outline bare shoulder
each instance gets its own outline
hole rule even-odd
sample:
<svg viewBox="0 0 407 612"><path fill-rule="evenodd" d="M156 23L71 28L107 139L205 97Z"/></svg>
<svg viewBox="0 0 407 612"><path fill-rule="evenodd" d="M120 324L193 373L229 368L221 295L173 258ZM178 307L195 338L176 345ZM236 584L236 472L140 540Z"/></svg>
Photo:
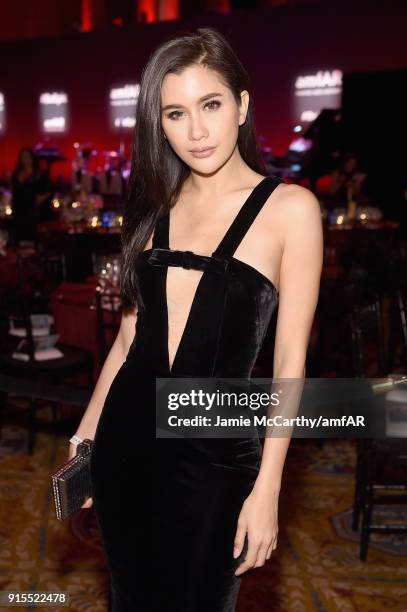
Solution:
<svg viewBox="0 0 407 612"><path fill-rule="evenodd" d="M320 215L320 205L318 200L312 191L298 184L280 183L269 197L270 204L275 208L277 213L292 220L292 215L300 215L300 218L307 218L311 215Z"/></svg>
<svg viewBox="0 0 407 612"><path fill-rule="evenodd" d="M316 196L308 189L302 186L296 184L280 183L269 197L267 203L268 214L267 219L267 224L276 236L278 236L281 245L294 242L298 244L306 240L313 242L320 242L322 238L322 221L320 205Z"/></svg>

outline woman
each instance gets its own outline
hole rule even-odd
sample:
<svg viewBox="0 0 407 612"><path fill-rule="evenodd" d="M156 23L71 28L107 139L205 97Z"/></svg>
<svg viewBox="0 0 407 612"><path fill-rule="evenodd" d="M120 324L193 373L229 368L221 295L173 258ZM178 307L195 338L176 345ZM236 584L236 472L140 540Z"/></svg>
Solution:
<svg viewBox="0 0 407 612"><path fill-rule="evenodd" d="M367 175L360 170L359 165L359 161L356 155L348 153L343 159L339 167L334 170L331 176L332 178L329 193L332 199L338 205L346 206L350 199L358 200L367 200L363 191L364 183Z"/></svg>
<svg viewBox="0 0 407 612"><path fill-rule="evenodd" d="M226 612L234 611L242 574L249 569L262 566L276 548L278 500L288 439L266 439L261 462L261 446L258 439L195 439L155 438L155 379L161 377L249 377L280 294L280 303L275 343L274 376L302 379L309 333L318 296L322 246L320 211L316 198L307 189L262 175L257 155L247 73L224 38L213 29L204 28L166 42L155 51L143 71L138 105L131 188L123 229L122 296L126 312L74 441L88 437L94 438L91 466L94 505L111 574L111 610L117 611L156 610L162 612Z"/></svg>
<svg viewBox="0 0 407 612"><path fill-rule="evenodd" d="M40 208L42 204L52 194L49 190L49 185L44 183L43 175L40 174L37 158L34 153L30 148L23 148L20 152L16 166L12 176L12 194L13 214L14 236L16 242L23 240L34 240L36 224L40 218Z"/></svg>

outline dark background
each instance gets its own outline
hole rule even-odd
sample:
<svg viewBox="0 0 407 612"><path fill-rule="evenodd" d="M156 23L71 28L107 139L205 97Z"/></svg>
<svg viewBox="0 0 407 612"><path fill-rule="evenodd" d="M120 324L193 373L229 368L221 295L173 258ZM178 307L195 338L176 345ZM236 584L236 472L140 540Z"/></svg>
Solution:
<svg viewBox="0 0 407 612"><path fill-rule="evenodd" d="M13 167L20 147L33 145L40 140L38 99L41 92L49 90L63 90L69 94L70 130L62 135L52 135L53 140L69 158L73 157L73 142L91 142L98 150L118 148L121 135L109 126L108 92L112 86L138 81L143 67L153 49L168 37L183 30L206 26L214 26L228 37L249 72L251 79L258 133L276 154L284 154L293 136L292 129L296 122L294 110L294 84L297 74L310 74L320 70L340 69L346 74L402 68L407 68L407 46L405 40L405 1L369 2L318 2L252 10L236 10L226 14L210 14L148 24L123 25L105 30L86 32L72 32L80 2L63 0L57 3L43 0L35 3L2 2L0 25L0 90L6 96L6 133L0 137L0 175ZM49 37L4 42L4 38L34 34L33 18L38 32L48 33ZM391 99L392 92L387 90L384 80L381 92L373 87L369 96L373 105L376 96ZM127 151L131 147L132 129L122 136ZM48 20L47 28L44 19L45 13ZM387 114L391 105L384 107ZM24 14L21 4L27 6ZM363 100L363 113L367 109ZM374 147L374 130L371 143Z"/></svg>

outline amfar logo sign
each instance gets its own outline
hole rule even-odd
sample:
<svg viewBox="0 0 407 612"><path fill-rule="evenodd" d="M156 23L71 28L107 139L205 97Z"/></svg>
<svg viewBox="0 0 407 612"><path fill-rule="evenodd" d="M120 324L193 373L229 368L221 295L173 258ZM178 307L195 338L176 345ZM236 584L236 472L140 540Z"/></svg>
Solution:
<svg viewBox="0 0 407 612"><path fill-rule="evenodd" d="M310 89L341 88L342 84L342 78L343 74L341 70L324 71L320 70L315 75L302 75L298 76L295 83L295 87L297 90Z"/></svg>

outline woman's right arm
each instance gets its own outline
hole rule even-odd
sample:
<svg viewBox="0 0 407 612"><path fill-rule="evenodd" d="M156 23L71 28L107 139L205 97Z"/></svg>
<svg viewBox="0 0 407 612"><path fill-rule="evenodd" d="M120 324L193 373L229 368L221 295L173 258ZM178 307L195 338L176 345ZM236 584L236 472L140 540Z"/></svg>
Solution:
<svg viewBox="0 0 407 612"><path fill-rule="evenodd" d="M135 327L137 315L137 306L132 309L122 314L121 322L119 330L115 340L107 356L86 410L75 434L82 439L89 438L93 440L106 397L113 380L126 358L130 346L135 336ZM69 447L69 459L76 455L76 446L71 443Z"/></svg>

